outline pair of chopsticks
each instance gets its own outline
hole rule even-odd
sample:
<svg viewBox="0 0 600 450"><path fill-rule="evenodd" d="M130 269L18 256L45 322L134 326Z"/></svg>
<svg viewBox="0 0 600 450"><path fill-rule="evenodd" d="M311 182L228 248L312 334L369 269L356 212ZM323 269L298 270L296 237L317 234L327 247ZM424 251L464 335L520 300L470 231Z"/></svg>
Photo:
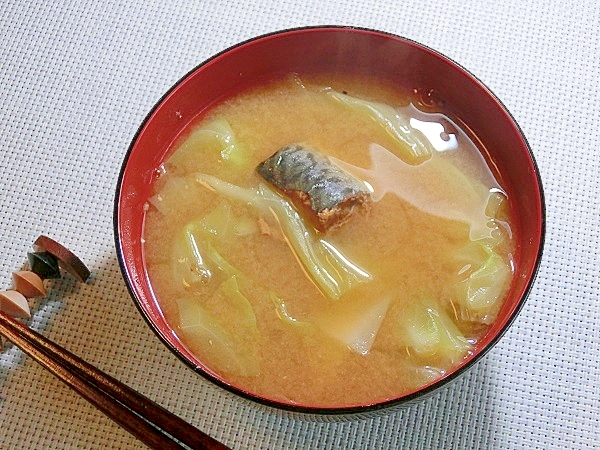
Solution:
<svg viewBox="0 0 600 450"><path fill-rule="evenodd" d="M104 373L31 329L21 322L0 311L0 334L9 340L45 368L117 423L151 448L164 450L184 448L218 450L227 449L227 447L114 378Z"/></svg>

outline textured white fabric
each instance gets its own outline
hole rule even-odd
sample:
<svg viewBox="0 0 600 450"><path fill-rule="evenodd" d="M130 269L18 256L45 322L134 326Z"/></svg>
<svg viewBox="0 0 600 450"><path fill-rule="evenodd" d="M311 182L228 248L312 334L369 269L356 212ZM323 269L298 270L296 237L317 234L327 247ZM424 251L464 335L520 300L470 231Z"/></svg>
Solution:
<svg viewBox="0 0 600 450"><path fill-rule="evenodd" d="M68 246L89 265L94 275L91 284L78 284L69 278L56 282L48 298L35 303L32 327L143 393L234 448L350 448L471 449L600 448L600 260L599 256L600 126L600 7L596 1L564 2L509 0L336 0L170 1L148 0L143 2L66 0L42 2L1 1L0 12L0 289L11 286L10 273L23 265L34 238L44 232ZM279 29L316 24L338 24L370 27L405 36L437 49L469 69L500 97L521 126L536 156L544 182L547 205L547 238L542 267L528 302L512 328L484 360L447 389L405 410L373 419L342 423L318 423L296 420L246 403L204 381L168 352L147 327L129 297L117 266L112 233L112 201L121 161L136 130L150 108L173 83L207 57L242 40ZM0 449L141 448L141 444L9 344L0 353Z"/></svg>

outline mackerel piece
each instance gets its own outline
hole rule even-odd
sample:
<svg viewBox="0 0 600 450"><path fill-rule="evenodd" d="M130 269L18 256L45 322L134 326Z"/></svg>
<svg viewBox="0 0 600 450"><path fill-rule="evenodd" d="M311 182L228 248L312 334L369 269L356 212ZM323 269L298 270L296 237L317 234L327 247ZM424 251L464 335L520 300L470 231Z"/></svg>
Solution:
<svg viewBox="0 0 600 450"><path fill-rule="evenodd" d="M328 157L310 148L297 144L293 144L284 147L257 166L257 171L263 178L281 191L292 200L297 207L305 211L311 219L318 230L324 232L339 227L348 222L353 214L360 211L366 212L370 209L371 201L371 195L363 183L331 162Z"/></svg>

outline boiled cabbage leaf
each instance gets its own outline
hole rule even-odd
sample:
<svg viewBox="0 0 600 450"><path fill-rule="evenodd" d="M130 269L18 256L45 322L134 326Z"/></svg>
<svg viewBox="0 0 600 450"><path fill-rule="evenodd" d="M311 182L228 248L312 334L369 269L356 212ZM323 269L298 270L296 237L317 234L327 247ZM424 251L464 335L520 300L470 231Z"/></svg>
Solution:
<svg viewBox="0 0 600 450"><path fill-rule="evenodd" d="M467 340L447 313L426 299L412 302L407 307L403 318L398 325L399 341L406 347L410 354L415 354L422 358L448 361L455 364L461 361L471 349L471 345Z"/></svg>
<svg viewBox="0 0 600 450"><path fill-rule="evenodd" d="M223 206L219 206L202 219L189 222L174 239L171 256L171 266L173 277L182 283L185 287L196 286L200 284L206 284L216 275L221 274L224 279L239 274L239 270L229 263L214 247L212 241L217 236L225 234L230 222L230 208Z"/></svg>
<svg viewBox="0 0 600 450"><path fill-rule="evenodd" d="M257 189L244 188L227 182L213 176L205 174L197 174L196 179L199 183L216 192L230 200L242 202L256 209L259 214L274 216L281 228L290 246L317 287L329 298L336 299L357 285L371 280L371 275L348 258L338 249L326 240L319 238L313 230L306 226L305 222L293 205L266 185L262 185Z"/></svg>
<svg viewBox="0 0 600 450"><path fill-rule="evenodd" d="M284 323L289 325L305 327L312 324L309 322L300 320L292 315L287 309L284 299L279 296L275 293L271 291L269 292L269 296L275 308L275 312L278 318Z"/></svg>
<svg viewBox="0 0 600 450"><path fill-rule="evenodd" d="M429 141L423 136L421 132L410 124L410 118L404 116L396 109L389 105L362 99L338 92L329 88L325 90L328 96L355 111L365 114L381 126L394 141L398 144L394 153L408 164L418 164L430 158L434 151Z"/></svg>
<svg viewBox="0 0 600 450"><path fill-rule="evenodd" d="M216 295L220 295L225 308L230 311L229 317L231 321L237 327L243 327L250 331L258 331L257 326L256 317L254 311L250 302L245 295L241 292L237 275L233 275L221 284L218 289Z"/></svg>
<svg viewBox="0 0 600 450"><path fill-rule="evenodd" d="M155 194L148 199L148 203L156 208L162 215L167 216L175 213L174 209L172 206L188 188L189 180L183 177L169 177L164 185L161 187L160 192Z"/></svg>
<svg viewBox="0 0 600 450"><path fill-rule="evenodd" d="M375 341L376 336L387 313L391 300L391 296L383 296L371 302L366 301L359 307L349 308L346 304L342 307L334 308L326 313L321 315L315 319L316 324L320 327L323 332L345 345L351 350L362 355L368 354Z"/></svg>
<svg viewBox="0 0 600 450"><path fill-rule="evenodd" d="M193 298L179 298L177 302L180 320L180 331L186 339L187 343L212 369L223 373L249 377L260 375L260 366L257 353L249 336L256 336L257 331L249 325L252 319L246 320L246 324L239 327L227 327L219 320L217 316L210 312ZM237 329L237 333L232 332Z"/></svg>
<svg viewBox="0 0 600 450"><path fill-rule="evenodd" d="M491 324L495 319L510 285L510 281L512 277L512 267L497 253L488 245L477 243L472 243L464 250L462 255L471 255L467 263L462 265L457 275L460 280L456 286L452 300L458 319L486 324Z"/></svg>
<svg viewBox="0 0 600 450"><path fill-rule="evenodd" d="M182 143L178 151L172 155L168 161L171 165L184 168L191 152L193 154L197 153L199 158L206 157L207 151L213 150L217 152L220 160L226 163L230 168L241 169L246 169L251 162L251 155L246 144L238 140L231 126L227 120L220 118L208 122L193 131Z"/></svg>

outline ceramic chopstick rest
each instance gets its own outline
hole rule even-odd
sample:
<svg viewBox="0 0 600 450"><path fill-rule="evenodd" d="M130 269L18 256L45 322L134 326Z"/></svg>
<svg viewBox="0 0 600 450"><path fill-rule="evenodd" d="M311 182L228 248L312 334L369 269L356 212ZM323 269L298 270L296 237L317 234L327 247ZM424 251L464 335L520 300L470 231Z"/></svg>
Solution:
<svg viewBox="0 0 600 450"><path fill-rule="evenodd" d="M13 272L12 276L15 289L27 298L46 297L46 290L42 279L39 275L31 271L23 270L21 271Z"/></svg>
<svg viewBox="0 0 600 450"><path fill-rule="evenodd" d="M16 290L8 290L0 292L0 310L12 316L24 318L30 318L31 316L29 305L24 295Z"/></svg>
<svg viewBox="0 0 600 450"><path fill-rule="evenodd" d="M27 255L28 260L31 271L37 274L41 279L55 279L60 278L61 275L57 258L49 252L42 251L40 252L28 252Z"/></svg>
<svg viewBox="0 0 600 450"><path fill-rule="evenodd" d="M27 253L30 270L15 271L12 275L14 288L0 292L0 310L12 316L23 318L31 318L31 313L27 299L46 296L45 279L55 279L61 277L61 268L70 273L80 280L86 282L90 276L90 271L81 260L70 251L60 244L47 236L41 235L36 240L33 246L35 251Z"/></svg>
<svg viewBox="0 0 600 450"><path fill-rule="evenodd" d="M53 255L57 260L60 267L73 275L81 281L86 282L90 275L90 271L80 259L68 249L52 239L44 235L40 235L34 243L34 248Z"/></svg>

